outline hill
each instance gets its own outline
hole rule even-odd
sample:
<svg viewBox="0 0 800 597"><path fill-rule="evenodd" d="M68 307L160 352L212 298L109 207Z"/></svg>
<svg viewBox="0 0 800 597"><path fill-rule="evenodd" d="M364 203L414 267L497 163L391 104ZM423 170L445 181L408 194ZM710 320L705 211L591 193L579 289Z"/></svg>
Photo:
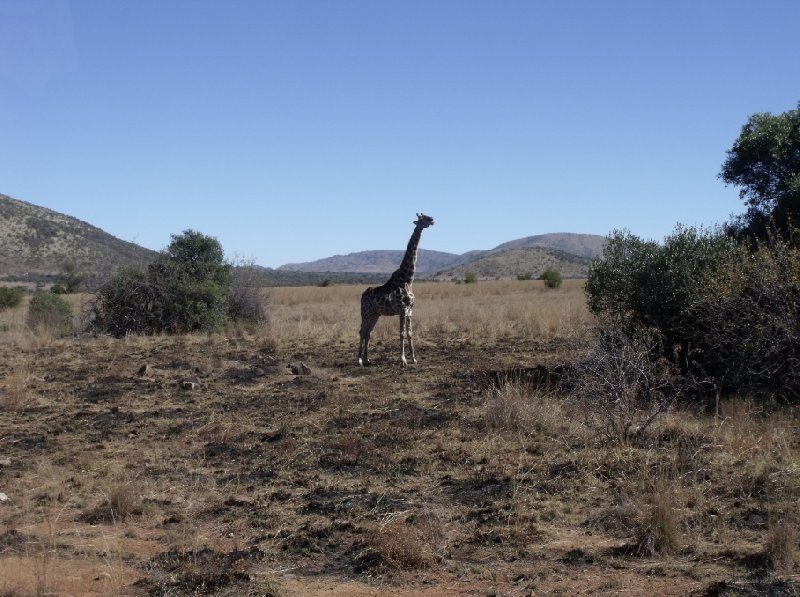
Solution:
<svg viewBox="0 0 800 597"><path fill-rule="evenodd" d="M564 278L582 278L587 276L591 259L556 250L539 247L522 247L509 249L495 250L482 257L443 272L438 272L433 278L440 280L463 280L467 272L474 272L479 279L515 278L521 275L530 275L535 279L544 271L549 268L559 271Z"/></svg>
<svg viewBox="0 0 800 597"><path fill-rule="evenodd" d="M566 253L592 259L601 255L607 238L599 235L568 233L550 233L539 235L531 236L507 242L497 246L493 251L531 247L539 247L561 251Z"/></svg>
<svg viewBox="0 0 800 597"><path fill-rule="evenodd" d="M118 269L124 266L137 266L151 261L156 253L132 243L121 240L88 223L63 214L0 194L0 282L14 282L47 283L55 281L67 262L73 264L79 274L85 276L85 285L89 288L97 287Z"/></svg>

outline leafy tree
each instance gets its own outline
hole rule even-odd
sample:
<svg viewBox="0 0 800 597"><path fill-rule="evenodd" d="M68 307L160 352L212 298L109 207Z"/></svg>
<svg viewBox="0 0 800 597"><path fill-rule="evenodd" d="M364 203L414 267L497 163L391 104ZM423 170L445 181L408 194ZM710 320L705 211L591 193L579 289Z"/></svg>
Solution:
<svg viewBox="0 0 800 597"><path fill-rule="evenodd" d="M758 113L751 116L743 127L737 140L729 151L719 176L725 183L740 187L740 196L747 204L747 212L731 227L737 232L763 239L772 226L785 233L789 227L800 225L800 101L797 108L777 115L769 113Z"/></svg>
<svg viewBox="0 0 800 597"><path fill-rule="evenodd" d="M465 275L464 282L467 284L472 284L477 283L478 279L476 273L472 271L468 271Z"/></svg>

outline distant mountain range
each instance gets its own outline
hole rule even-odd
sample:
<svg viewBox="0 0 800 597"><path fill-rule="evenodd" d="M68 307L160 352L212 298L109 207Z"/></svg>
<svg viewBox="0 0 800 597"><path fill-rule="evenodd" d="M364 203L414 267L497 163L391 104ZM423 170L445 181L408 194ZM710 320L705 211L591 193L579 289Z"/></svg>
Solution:
<svg viewBox="0 0 800 597"><path fill-rule="evenodd" d="M70 216L0 194L0 283L23 283L48 284L56 281L67 263L86 278L85 287L90 290L96 288L123 266L142 267L154 259L156 252L117 238L92 225ZM591 260L601 253L606 238L596 235L565 233L554 233L527 237L507 242L489 250L477 250L459 255L451 253L421 249L418 258L418 278L441 279L462 279L469 270L481 278L505 278L529 274L536 277L548 267L558 270L565 277L585 277ZM287 264L276 269L258 267L258 279L267 286L354 282L375 283L396 269L402 260L405 250L372 250L330 257L312 262Z"/></svg>
<svg viewBox="0 0 800 597"><path fill-rule="evenodd" d="M565 277L586 277L591 259L601 254L606 238L598 235L567 233L553 233L526 237L504 243L490 250L474 250L460 255L450 253L420 249L418 256L417 277L440 279L462 278L469 270L481 278L506 278L528 273L536 277L548 268L556 269ZM282 272L328 273L392 273L403 259L404 250L373 250L334 256L310 262L285 264L277 269Z"/></svg>

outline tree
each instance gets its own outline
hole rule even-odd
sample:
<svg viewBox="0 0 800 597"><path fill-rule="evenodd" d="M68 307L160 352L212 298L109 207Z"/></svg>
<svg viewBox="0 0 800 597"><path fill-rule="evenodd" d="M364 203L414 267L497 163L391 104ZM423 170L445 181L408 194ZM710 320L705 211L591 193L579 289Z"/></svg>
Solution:
<svg viewBox="0 0 800 597"><path fill-rule="evenodd" d="M797 108L778 115L768 113L758 113L751 116L743 127L737 140L729 151L719 176L727 184L740 187L740 197L746 202L748 209L732 226L735 232L764 239L772 226L783 232L800 223L800 101Z"/></svg>

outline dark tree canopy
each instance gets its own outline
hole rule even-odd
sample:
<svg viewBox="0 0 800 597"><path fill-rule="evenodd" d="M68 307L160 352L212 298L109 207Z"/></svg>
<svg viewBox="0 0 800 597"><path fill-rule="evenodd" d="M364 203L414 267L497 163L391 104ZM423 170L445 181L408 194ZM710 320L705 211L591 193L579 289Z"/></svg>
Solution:
<svg viewBox="0 0 800 597"><path fill-rule="evenodd" d="M738 232L764 238L772 227L782 232L800 224L800 101L797 108L777 115L769 113L760 113L752 115L743 127L739 137L727 154L719 177L726 183L740 187L740 195L749 208L734 226Z"/></svg>

